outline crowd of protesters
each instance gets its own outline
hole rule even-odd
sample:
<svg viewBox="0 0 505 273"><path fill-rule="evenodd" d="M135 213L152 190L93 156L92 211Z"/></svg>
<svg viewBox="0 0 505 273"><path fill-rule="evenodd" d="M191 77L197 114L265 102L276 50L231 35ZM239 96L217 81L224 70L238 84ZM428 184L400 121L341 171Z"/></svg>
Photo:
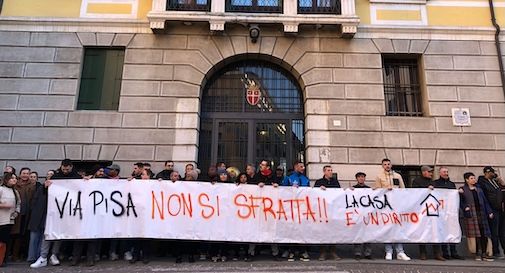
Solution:
<svg viewBox="0 0 505 273"><path fill-rule="evenodd" d="M305 165L297 160L286 175L283 168L277 167L273 172L270 161L262 160L256 172L256 165L248 164L243 173L234 167L227 167L224 161L209 167L206 173L202 173L192 164L187 164L181 173L175 170L173 161L165 161L165 169L155 175L149 163L135 163L131 173L122 175L120 165L96 166L91 173L79 172L75 170L71 160L65 159L57 169L48 171L44 179L39 179L39 174L23 166L18 174L13 166L5 167L0 190L0 266L5 266L7 257L16 262L27 260L32 268L39 268L49 265L59 265L61 259L67 259L74 266L79 264L82 257L86 257L86 265L92 266L101 259L119 260L123 259L133 263L137 261L148 263L153 255L159 256L174 255L176 264L186 260L191 263L197 259L214 261L240 260L253 261L262 248L268 248L274 260L300 261L310 261L309 246L303 245L265 245L223 242L210 242L171 240L139 239L110 239L45 241L44 234L47 210L47 193L52 181L58 179L153 179L171 181L203 181L213 183L222 183L251 184L261 187L270 186L310 187L310 181L305 175ZM467 238L470 253L475 253L474 259L482 261L492 261L496 258L503 258L500 247L505 248L505 183L492 167L486 166L479 177L470 172L464 173L465 184L458 189L460 196L460 205L463 221L462 227ZM407 187L401 175L392 170L392 165L390 159L382 159L382 169L375 177L375 182L370 187L365 183L367 175L363 172L356 172L356 184L350 188L385 188L390 190ZM438 169L438 179L434 181L433 168L424 165L420 168L422 176L412 180L412 188L440 188L456 190L456 185L449 179L449 169L443 166ZM456 244L419 244L421 260L427 259L427 246L432 246L434 253L434 258L441 261L452 259L465 259L457 251ZM335 178L332 166L328 165L323 168L322 178L315 181L314 187L324 190L328 188L341 188L340 182ZM396 259L407 261L411 259L405 252L402 244L385 244L385 260L392 260L396 250ZM319 260L339 260L335 245L321 245L319 249ZM372 259L372 249L369 243L353 245L355 259ZM488 238L492 245L492 252L488 250Z"/></svg>

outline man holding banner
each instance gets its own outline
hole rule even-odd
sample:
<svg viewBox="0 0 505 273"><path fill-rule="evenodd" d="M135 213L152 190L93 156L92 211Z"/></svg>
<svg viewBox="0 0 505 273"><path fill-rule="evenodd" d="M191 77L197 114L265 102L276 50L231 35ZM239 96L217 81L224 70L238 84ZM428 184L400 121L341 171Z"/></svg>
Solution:
<svg viewBox="0 0 505 273"><path fill-rule="evenodd" d="M333 176L333 171L331 165L327 165L323 167L323 177L315 182L314 188L318 187L322 190L326 190L326 188L339 188L341 187L338 181ZM319 260L322 261L326 260L327 256L334 260L338 260L342 259L336 254L336 245L324 245L320 247L320 255Z"/></svg>
<svg viewBox="0 0 505 273"><path fill-rule="evenodd" d="M365 259L372 260L372 251L371 244L369 243L365 243L361 244L354 244L354 258L358 260L364 257ZM366 178L366 174L363 172L356 172L355 177L357 182L351 189L370 188L369 186L365 184Z"/></svg>
<svg viewBox="0 0 505 273"><path fill-rule="evenodd" d="M421 172L422 176L414 179L412 184L412 188L428 188L433 191L434 187L434 183L432 180L433 172L433 168L425 165L421 167ZM442 255L441 250L441 246L436 244L432 244L434 255L434 259L441 261L445 261L445 259ZM426 244L419 244L420 258L422 260L427 260L427 251Z"/></svg>
<svg viewBox="0 0 505 273"><path fill-rule="evenodd" d="M57 180L50 186L48 196L48 210L45 236L47 240L88 240L106 238L128 239L132 238L186 240L224 243L228 246L216 247L215 256L221 251L221 259L231 244L282 244L291 245L288 261L294 261L297 253L301 261L310 261L307 245L323 245L379 243L460 243L461 232L458 222L459 196L455 190L403 189L387 190L403 184L399 175L391 171L390 160L385 160L382 173L378 177L379 190L356 189L352 190L324 190L309 187L309 180L304 174L304 164L298 161L294 166L295 172L283 181L284 188L244 184L238 187L234 183L170 182L127 180L95 179L86 181L79 179ZM398 259L409 260L400 244L396 248ZM392 259L393 245L386 248L388 260ZM220 170L221 181L228 181L224 170ZM178 180L178 173L172 172L173 180Z"/></svg>
<svg viewBox="0 0 505 273"><path fill-rule="evenodd" d="M389 190L393 190L393 188L405 188L405 185L401 175L393 171L391 161L386 158L382 160L382 166L383 170L376 176L374 188L385 188ZM411 259L410 257L405 254L402 243L396 243L394 245L397 255L397 259L407 261ZM385 244L385 253L386 251L385 260L392 260L393 254L393 244Z"/></svg>
<svg viewBox="0 0 505 273"><path fill-rule="evenodd" d="M310 183L309 179L304 175L305 167L302 162L297 160L293 163L294 172L290 175L285 178L282 184L284 186L290 186L298 188L299 187L309 187ZM306 246L300 246L296 247L290 248L288 257L288 261L295 261L295 252L301 252L300 259L302 261L310 261L310 257L308 253L308 250Z"/></svg>
<svg viewBox="0 0 505 273"><path fill-rule="evenodd" d="M449 175L449 170L447 167L443 166L438 169L439 175L439 179L438 179L433 182L435 188L450 189L456 190L456 186L455 183L450 180ZM441 248L443 256L446 260L453 259L462 260L466 259L465 258L459 255L456 248L457 244L442 244Z"/></svg>
<svg viewBox="0 0 505 273"><path fill-rule="evenodd" d="M44 237L41 244L41 255L35 262L30 265L31 268L38 268L42 267L47 266L48 256L49 256L49 261L51 265L59 265L60 261L58 260L58 256L62 241L58 240L50 241L45 239ZM45 181L44 185L46 189L52 184L51 180L66 179L77 179L82 178L74 169L71 160L67 159L63 159L61 163L60 167L50 179ZM51 256L48 255L51 249ZM47 202L45 205L47 206Z"/></svg>

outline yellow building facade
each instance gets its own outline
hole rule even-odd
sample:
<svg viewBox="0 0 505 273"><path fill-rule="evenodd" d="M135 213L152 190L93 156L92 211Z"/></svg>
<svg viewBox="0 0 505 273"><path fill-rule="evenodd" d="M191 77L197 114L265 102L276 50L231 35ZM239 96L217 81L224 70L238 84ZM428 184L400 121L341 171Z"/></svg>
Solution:
<svg viewBox="0 0 505 273"><path fill-rule="evenodd" d="M449 166L454 181L462 181L462 172L471 171L481 174L483 166L492 165L505 173L505 108L503 67L505 34L496 35L489 0L329 0L318 1L290 0L46 0L3 0L0 16L0 110L5 119L0 123L0 165L30 166L41 172L55 168L59 159L67 158L88 164L115 162L127 169L136 161L152 162L155 169L161 169L164 161L173 159L179 168L193 162L203 169L219 161L229 162L242 170L246 163L257 164L263 157L287 171L296 158L306 162L309 177L313 180L322 175L322 166L332 165L342 181L353 181L355 172L364 171L373 179L382 158L389 158L409 180L419 172L420 165ZM496 24L505 29L505 0L494 0L493 5ZM86 92L111 92L98 97L102 100L115 101L109 105L85 106ZM233 95L251 90L251 81L260 86L260 104L245 95ZM87 82L91 72L99 70L108 83ZM92 60L102 60L104 67L91 65ZM108 63L121 64L111 70ZM241 75L234 79L231 70Z"/></svg>
<svg viewBox="0 0 505 273"><path fill-rule="evenodd" d="M469 0L401 1L382 1L356 0L356 14L360 19L361 25L405 25L451 27L492 27L489 6L489 2L484 0ZM103 18L107 19L120 18L136 19L140 21L147 21L147 15L152 9L152 0L126 0L122 1L94 0L69 1L61 0L49 0L44 2L32 0L3 0L2 16L8 17L83 18ZM495 1L495 10L497 21L501 26L505 23L505 1Z"/></svg>

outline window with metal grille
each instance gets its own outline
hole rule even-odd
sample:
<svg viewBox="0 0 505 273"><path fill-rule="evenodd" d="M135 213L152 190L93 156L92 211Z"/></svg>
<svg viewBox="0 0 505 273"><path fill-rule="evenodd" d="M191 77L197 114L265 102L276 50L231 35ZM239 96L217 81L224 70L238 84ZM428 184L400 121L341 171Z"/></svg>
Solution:
<svg viewBox="0 0 505 273"><path fill-rule="evenodd" d="M422 175L422 174L419 166L406 165L402 166L397 166L393 165L393 170L401 175L406 187L408 188L412 187L412 181L417 177L423 176Z"/></svg>
<svg viewBox="0 0 505 273"><path fill-rule="evenodd" d="M226 12L251 12L278 13L282 13L283 10L282 5L283 0L226 0Z"/></svg>
<svg viewBox="0 0 505 273"><path fill-rule="evenodd" d="M299 113L303 114L302 101L297 83L293 77L278 66L267 62L257 61L242 61L226 67L218 74L211 79L208 85L208 90L204 95L202 110L205 112L241 112L284 113ZM250 83L254 83L259 93L259 97L258 102L252 104L247 102L247 90L251 88Z"/></svg>
<svg viewBox="0 0 505 273"><path fill-rule="evenodd" d="M209 79L202 93L201 116L198 165L205 169L209 166L220 161L226 162L228 166L234 166L242 170L248 162L256 164L265 159L269 160L272 166L282 166L285 170L291 167L294 160L304 161L305 152L303 101L298 83L291 73L275 63L261 60L246 59L229 64L217 71Z"/></svg>
<svg viewBox="0 0 505 273"><path fill-rule="evenodd" d="M125 48L85 48L84 55L84 60L77 106L77 110L117 110L118 108L122 77Z"/></svg>
<svg viewBox="0 0 505 273"><path fill-rule="evenodd" d="M167 0L167 10L178 10L197 11L210 11L210 0Z"/></svg>
<svg viewBox="0 0 505 273"><path fill-rule="evenodd" d="M298 13L303 14L317 13L324 14L341 14L341 4L340 0L298 0Z"/></svg>
<svg viewBox="0 0 505 273"><path fill-rule="evenodd" d="M422 116L421 101L421 96L419 76L418 56L383 55L383 73L386 115L393 116Z"/></svg>

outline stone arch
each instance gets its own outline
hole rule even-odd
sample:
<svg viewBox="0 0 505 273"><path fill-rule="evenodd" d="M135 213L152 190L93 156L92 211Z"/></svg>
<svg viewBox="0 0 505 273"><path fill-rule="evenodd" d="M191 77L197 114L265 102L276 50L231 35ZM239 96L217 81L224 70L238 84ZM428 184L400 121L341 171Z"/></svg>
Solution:
<svg viewBox="0 0 505 273"><path fill-rule="evenodd" d="M305 89L305 85L302 76L292 65L288 63L283 60L271 55L261 54L257 53L255 54L247 53L242 54L238 54L224 59L212 66L206 73L201 81L200 98L202 98L203 92L206 85L213 75L228 65L239 61L248 60L256 60L268 62L279 66L283 69L290 73L292 77L296 80L299 87L303 100L305 97L304 93Z"/></svg>
<svg viewBox="0 0 505 273"><path fill-rule="evenodd" d="M261 54L238 54L225 59L213 66L206 74L200 86L199 149L198 164L205 168L209 165L228 158L235 158L227 163L235 162L242 167L247 163L258 163L263 158L269 158L272 162L274 167L281 165L287 170L296 159L305 160L304 113L304 86L300 76L294 68L284 61L271 55ZM260 90L262 101L257 105L251 106L246 101L246 93L240 93L243 87L241 75L248 75L266 89ZM262 146L263 141L270 143L277 143L278 150L270 146ZM241 142L244 137L247 139L246 143L238 148L234 140ZM231 148L222 148L227 151L233 150L242 152L223 152L227 155L218 152L224 145ZM263 130L270 132L265 136L260 136ZM225 143L220 141L221 135L226 137Z"/></svg>

